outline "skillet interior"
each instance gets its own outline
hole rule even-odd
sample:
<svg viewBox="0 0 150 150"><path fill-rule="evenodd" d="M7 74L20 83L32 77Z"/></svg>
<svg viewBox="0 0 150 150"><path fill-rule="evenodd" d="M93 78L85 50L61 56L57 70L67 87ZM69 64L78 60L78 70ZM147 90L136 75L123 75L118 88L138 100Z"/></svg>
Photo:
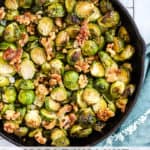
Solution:
<svg viewBox="0 0 150 150"><path fill-rule="evenodd" d="M121 17L122 23L128 30L131 37L131 43L135 46L136 50L136 54L134 56L131 61L133 65L132 82L132 83L136 85L136 90L133 96L129 98L129 100L126 111L123 115L119 112L117 113L115 117L108 121L107 126L103 129L102 133L93 132L88 138L80 139L70 139L71 143L71 146L87 146L94 145L99 142L101 141L117 129L119 126L125 119L133 107L135 103L140 90L143 78L144 66L145 48L145 44L139 33L137 28L133 20L130 16L126 9L116 0L111 0L116 10L119 11ZM16 145L29 146L42 146L39 144L31 139L27 139L27 140L23 142L23 140L13 135L10 135L4 132L2 128L2 121L0 121L0 136L4 137L7 140ZM0 0L0 5L2 6L4 1L5 0Z"/></svg>

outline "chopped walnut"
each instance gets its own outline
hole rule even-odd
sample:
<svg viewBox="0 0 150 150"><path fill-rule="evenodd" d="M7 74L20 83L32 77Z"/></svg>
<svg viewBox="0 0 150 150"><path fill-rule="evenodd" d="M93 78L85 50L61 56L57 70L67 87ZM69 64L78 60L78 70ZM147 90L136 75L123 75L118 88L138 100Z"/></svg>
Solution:
<svg viewBox="0 0 150 150"><path fill-rule="evenodd" d="M26 33L22 33L20 38L18 42L18 43L20 47L24 47L27 42L28 42L29 38L28 34Z"/></svg>
<svg viewBox="0 0 150 150"><path fill-rule="evenodd" d="M36 133L34 137L37 142L41 144L45 144L47 142L47 138L43 137L42 132L37 132L39 133Z"/></svg>
<svg viewBox="0 0 150 150"><path fill-rule="evenodd" d="M78 84L79 82L79 87L81 88L85 88L86 87L88 83L88 79L86 75L81 74L79 77Z"/></svg>
<svg viewBox="0 0 150 150"><path fill-rule="evenodd" d="M63 26L62 21L62 19L61 18L57 18L55 19L55 23L58 27L62 27Z"/></svg>
<svg viewBox="0 0 150 150"><path fill-rule="evenodd" d="M89 65L93 63L94 60L98 60L98 56L89 56L91 57L86 57L85 59L85 63L86 61Z"/></svg>
<svg viewBox="0 0 150 150"><path fill-rule="evenodd" d="M88 73L90 68L90 65L86 62L82 61L84 60L80 60L76 62L74 68L75 66L75 68L78 72L82 72L83 70L84 73Z"/></svg>
<svg viewBox="0 0 150 150"><path fill-rule="evenodd" d="M10 134L15 132L15 129L16 131L19 127L19 125L13 122L8 121L4 123L4 131L8 132L6 133L10 133Z"/></svg>
<svg viewBox="0 0 150 150"><path fill-rule="evenodd" d="M16 112L13 110L7 110L5 113L4 118L7 120L17 120L20 116L20 112Z"/></svg>
<svg viewBox="0 0 150 150"><path fill-rule="evenodd" d="M4 19L4 18L6 14L4 7L0 7L0 20Z"/></svg>
<svg viewBox="0 0 150 150"><path fill-rule="evenodd" d="M79 109L77 104L73 103L71 103L72 107L74 112L78 112Z"/></svg>
<svg viewBox="0 0 150 150"><path fill-rule="evenodd" d="M48 121L44 121L43 120L42 125L45 129L49 130L53 129L56 125L56 120L54 120L50 122Z"/></svg>
<svg viewBox="0 0 150 150"><path fill-rule="evenodd" d="M106 50L109 54L110 52L111 57L112 56L116 55L116 52L113 50L114 44L115 43L110 43L112 44L107 44Z"/></svg>
<svg viewBox="0 0 150 150"><path fill-rule="evenodd" d="M23 51L22 49L19 49L16 51L10 48L8 48L3 54L3 59L10 62L8 63L13 66L16 70L17 71L19 71L20 67L19 64L20 66L21 60L21 59Z"/></svg>
<svg viewBox="0 0 150 150"><path fill-rule="evenodd" d="M15 20L21 24L28 25L31 23L37 23L40 18L40 16L36 15L35 15L29 12L26 12L22 15L17 16L16 15Z"/></svg>
<svg viewBox="0 0 150 150"><path fill-rule="evenodd" d="M102 109L98 111L97 116L100 120L105 122L110 118L115 116L115 113L111 110L108 108L104 108L106 109Z"/></svg>
<svg viewBox="0 0 150 150"><path fill-rule="evenodd" d="M89 33L88 26L88 22L87 21L83 21L82 25L81 26L80 31L77 37L76 38L77 41L79 46L80 46L85 42L83 41L88 40Z"/></svg>
<svg viewBox="0 0 150 150"><path fill-rule="evenodd" d="M105 75L107 81L111 83L117 81L118 80L118 76L121 72L120 69L119 69L115 67L110 67L112 68L107 69Z"/></svg>
<svg viewBox="0 0 150 150"><path fill-rule="evenodd" d="M29 24L27 27L27 31L30 35L34 35L35 33L35 24Z"/></svg>
<svg viewBox="0 0 150 150"><path fill-rule="evenodd" d="M50 37L42 37L40 41L40 42L45 49L47 56L47 60L51 60L54 56L53 48L52 47L52 41Z"/></svg>
<svg viewBox="0 0 150 150"><path fill-rule="evenodd" d="M58 117L61 118L67 113L71 112L72 110L72 106L68 104L67 104L62 107L60 109L57 114Z"/></svg>
<svg viewBox="0 0 150 150"><path fill-rule="evenodd" d="M51 74L50 77L51 79L49 81L50 86L54 86L58 84L61 85L62 85L62 78L60 74Z"/></svg>
<svg viewBox="0 0 150 150"><path fill-rule="evenodd" d="M48 90L45 86L46 85L40 84L36 87L36 95L40 96L44 96L48 95L49 91Z"/></svg>

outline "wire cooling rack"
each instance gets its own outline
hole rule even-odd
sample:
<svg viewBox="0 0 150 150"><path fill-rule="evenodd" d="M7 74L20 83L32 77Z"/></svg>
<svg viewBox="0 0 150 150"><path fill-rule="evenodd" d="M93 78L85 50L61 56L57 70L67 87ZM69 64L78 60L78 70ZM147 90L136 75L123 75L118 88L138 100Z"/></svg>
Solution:
<svg viewBox="0 0 150 150"><path fill-rule="evenodd" d="M120 0L125 6L128 10L133 18L135 17L135 1L137 0Z"/></svg>

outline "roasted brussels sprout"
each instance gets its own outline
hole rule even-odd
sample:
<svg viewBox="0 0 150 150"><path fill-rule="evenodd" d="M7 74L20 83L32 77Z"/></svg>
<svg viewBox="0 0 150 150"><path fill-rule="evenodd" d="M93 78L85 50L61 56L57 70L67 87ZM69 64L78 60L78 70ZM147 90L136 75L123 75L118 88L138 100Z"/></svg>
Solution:
<svg viewBox="0 0 150 150"><path fill-rule="evenodd" d="M96 121L96 118L94 113L91 108L85 108L81 110L79 114L79 123L84 126L87 126L94 125Z"/></svg>
<svg viewBox="0 0 150 150"><path fill-rule="evenodd" d="M109 1L111 0L101 0L100 3L100 9L103 14L104 14L114 9L113 8L113 7L111 2Z"/></svg>
<svg viewBox="0 0 150 150"><path fill-rule="evenodd" d="M73 71L67 71L69 72L65 72L63 80L64 80L64 86L70 90L73 91L78 89L79 87L78 82L79 76L77 72Z"/></svg>
<svg viewBox="0 0 150 150"><path fill-rule="evenodd" d="M58 33L56 37L56 46L60 47L64 47L67 43L69 40L69 36L67 32L66 31L62 31Z"/></svg>
<svg viewBox="0 0 150 150"><path fill-rule="evenodd" d="M35 99L35 94L33 90L20 90L18 97L18 99L20 103L25 105L29 105L33 103Z"/></svg>
<svg viewBox="0 0 150 150"><path fill-rule="evenodd" d="M108 92L109 88L109 83L103 78L100 78L96 79L94 83L96 84L94 84L96 89L102 93L104 93Z"/></svg>
<svg viewBox="0 0 150 150"><path fill-rule="evenodd" d="M20 74L23 78L24 79L32 79L35 73L35 67L32 61L31 61L27 59L23 60L20 66Z"/></svg>
<svg viewBox="0 0 150 150"><path fill-rule="evenodd" d="M56 128L52 131L51 136L52 143L51 144L55 146L68 146L70 144L69 140L66 136L66 132L65 131L61 129Z"/></svg>
<svg viewBox="0 0 150 150"><path fill-rule="evenodd" d="M8 103L12 103L16 101L17 93L15 87L4 87L4 94L2 96L4 102Z"/></svg>
<svg viewBox="0 0 150 150"><path fill-rule="evenodd" d="M42 108L40 111L40 113L45 120L50 121L56 119L57 119L56 113L45 110L47 109Z"/></svg>
<svg viewBox="0 0 150 150"><path fill-rule="evenodd" d="M75 6L76 2L76 0L65 0L65 6L68 13L71 13L73 10Z"/></svg>
<svg viewBox="0 0 150 150"><path fill-rule="evenodd" d="M31 57L34 63L40 65L41 65L46 62L46 55L44 49L40 47L35 47L37 48L33 48L31 51Z"/></svg>
<svg viewBox="0 0 150 150"><path fill-rule="evenodd" d="M15 130L14 134L20 137L22 137L26 136L29 130L27 127L20 127L16 130Z"/></svg>
<svg viewBox="0 0 150 150"><path fill-rule="evenodd" d="M51 93L51 95L52 99L53 99L59 102L63 101L67 99L67 92L65 88L61 87L56 87L58 88L54 88Z"/></svg>
<svg viewBox="0 0 150 150"><path fill-rule="evenodd" d="M101 15L99 10L96 6L95 7L93 3L86 1L78 1L75 7L75 12L77 16L81 18L85 18L90 21L94 21L98 19Z"/></svg>
<svg viewBox="0 0 150 150"><path fill-rule="evenodd" d="M71 49L70 51L69 49L67 56L67 60L68 64L73 65L78 61L83 59L81 52L81 50L79 49Z"/></svg>
<svg viewBox="0 0 150 150"><path fill-rule="evenodd" d="M53 23L52 19L47 17L43 17L43 19L42 17L38 24L38 27L37 27L40 34L44 36L48 36L50 34L53 27Z"/></svg>
<svg viewBox="0 0 150 150"><path fill-rule="evenodd" d="M58 17L64 17L65 13L65 10L62 4L60 3L52 3L52 4L48 6L47 12L49 16L53 18Z"/></svg>
<svg viewBox="0 0 150 150"><path fill-rule="evenodd" d="M88 137L88 134L89 136L92 132L92 128L88 127L90 128L84 128L80 125L75 125L71 128L70 133L70 134L72 137L85 138L83 137Z"/></svg>
<svg viewBox="0 0 150 150"><path fill-rule="evenodd" d="M52 73L63 74L64 72L64 65L61 60L57 59L54 59L50 61L50 69L51 67L50 72Z"/></svg>
<svg viewBox="0 0 150 150"><path fill-rule="evenodd" d="M24 8L30 8L33 2L33 0L19 0L19 7Z"/></svg>
<svg viewBox="0 0 150 150"><path fill-rule="evenodd" d="M124 26L122 26L119 28L118 35L122 40L125 40L123 41L127 43L130 42L130 38L129 34L127 30Z"/></svg>
<svg viewBox="0 0 150 150"><path fill-rule="evenodd" d="M95 41L99 48L99 50L103 50L103 49L105 45L105 40L103 36L102 36L95 38Z"/></svg>
<svg viewBox="0 0 150 150"><path fill-rule="evenodd" d="M118 98L122 95L125 90L125 83L120 81L117 81L111 85L110 89L110 93L113 98Z"/></svg>
<svg viewBox="0 0 150 150"><path fill-rule="evenodd" d="M116 37L114 37L113 43L114 41L113 51L114 49L116 53L119 53L124 50L124 43L120 38Z"/></svg>
<svg viewBox="0 0 150 150"><path fill-rule="evenodd" d="M99 37L101 35L101 31L98 25L93 23L89 23L88 26L88 28L90 33L90 37L91 39L94 38L95 40L95 37Z"/></svg>
<svg viewBox="0 0 150 150"><path fill-rule="evenodd" d="M80 30L80 27L77 25L72 25L68 27L64 30L68 33L68 35L71 39L72 37L72 39L76 37Z"/></svg>
<svg viewBox="0 0 150 150"><path fill-rule="evenodd" d="M18 7L18 0L5 0L5 5L7 9L14 10L18 9L19 5Z"/></svg>
<svg viewBox="0 0 150 150"><path fill-rule="evenodd" d="M94 61L91 66L90 71L91 75L94 77L103 77L105 73L105 72L104 68L100 62L96 61Z"/></svg>
<svg viewBox="0 0 150 150"><path fill-rule="evenodd" d="M45 108L49 111L58 111L60 107L60 103L59 103L55 101L50 97L46 97L45 100Z"/></svg>
<svg viewBox="0 0 150 150"><path fill-rule="evenodd" d="M10 83L9 78L8 77L0 76L0 87L8 86Z"/></svg>
<svg viewBox="0 0 150 150"><path fill-rule="evenodd" d="M34 88L34 84L32 80L20 80L20 82L18 86L19 89L28 90L33 90Z"/></svg>
<svg viewBox="0 0 150 150"><path fill-rule="evenodd" d="M83 91L84 90L79 90L81 91L77 91L76 95L76 99L77 103L78 104L80 108L86 108L87 106L86 102L84 102L82 97Z"/></svg>
<svg viewBox="0 0 150 150"><path fill-rule="evenodd" d="M115 29L111 29L105 32L105 38L106 42L110 42L109 43L114 41L115 33L116 32Z"/></svg>
<svg viewBox="0 0 150 150"><path fill-rule="evenodd" d="M30 110L30 112L29 110L25 116L25 122L28 127L33 128L38 128L40 126L41 122L41 118L39 114L39 111L35 110Z"/></svg>
<svg viewBox="0 0 150 150"><path fill-rule="evenodd" d="M82 54L85 56L91 56L95 55L98 51L99 49L97 44L95 44L97 43L91 40L87 40L89 41L85 41L81 48L82 50Z"/></svg>
<svg viewBox="0 0 150 150"><path fill-rule="evenodd" d="M19 26L18 27L17 23L14 22L10 24L5 28L4 35L4 37L5 41L9 42L13 42L17 41L20 37L21 32Z"/></svg>
<svg viewBox="0 0 150 150"><path fill-rule="evenodd" d="M3 50L4 51L8 49L9 48L13 48L11 49L16 50L16 46L12 43L5 42L1 42L0 45L0 50Z"/></svg>
<svg viewBox="0 0 150 150"><path fill-rule="evenodd" d="M83 99L88 105L92 105L97 103L100 99L100 95L98 91L96 89L92 88L86 88L83 93Z"/></svg>
<svg viewBox="0 0 150 150"><path fill-rule="evenodd" d="M2 37L4 32L5 28L4 26L0 25L0 37Z"/></svg>

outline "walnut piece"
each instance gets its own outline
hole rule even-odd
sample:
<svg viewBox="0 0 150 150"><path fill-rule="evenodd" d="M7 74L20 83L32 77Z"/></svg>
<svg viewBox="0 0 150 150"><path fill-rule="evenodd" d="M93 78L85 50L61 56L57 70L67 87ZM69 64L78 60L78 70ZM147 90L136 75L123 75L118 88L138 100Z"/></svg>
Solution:
<svg viewBox="0 0 150 150"><path fill-rule="evenodd" d="M15 132L15 129L16 131L19 127L19 125L9 121L8 121L4 123L4 131L8 132L6 133L10 133L10 134Z"/></svg>
<svg viewBox="0 0 150 150"><path fill-rule="evenodd" d="M79 82L79 87L81 88L85 88L86 87L88 83L88 79L86 75L81 74L79 77L78 84Z"/></svg>
<svg viewBox="0 0 150 150"><path fill-rule="evenodd" d="M20 38L18 42L19 46L24 47L27 42L28 42L29 38L28 34L26 33L22 33Z"/></svg>
<svg viewBox="0 0 150 150"><path fill-rule="evenodd" d="M50 86L54 86L58 84L61 85L62 85L62 78L60 74L51 74L50 77L51 79L49 81Z"/></svg>
<svg viewBox="0 0 150 150"><path fill-rule="evenodd" d="M5 113L4 118L7 120L17 120L20 116L20 112L16 112L13 110L7 110Z"/></svg>
<svg viewBox="0 0 150 150"><path fill-rule="evenodd" d="M0 7L0 20L4 19L4 18L6 14L4 7Z"/></svg>
<svg viewBox="0 0 150 150"><path fill-rule="evenodd" d="M30 35L34 35L35 33L35 24L29 24L27 27L27 31Z"/></svg>
<svg viewBox="0 0 150 150"><path fill-rule="evenodd" d="M34 137L37 142L41 144L45 144L47 142L47 138L43 137L42 132L38 132L37 135L36 133Z"/></svg>
<svg viewBox="0 0 150 150"><path fill-rule="evenodd" d="M53 129L56 125L56 120L51 121L51 122L43 120L45 121L42 122L42 126L46 129L49 130Z"/></svg>
<svg viewBox="0 0 150 150"><path fill-rule="evenodd" d="M84 73L88 73L90 68L90 65L86 62L82 61L84 60L80 60L76 62L74 68L75 66L75 68L78 72L82 72L83 70Z"/></svg>

